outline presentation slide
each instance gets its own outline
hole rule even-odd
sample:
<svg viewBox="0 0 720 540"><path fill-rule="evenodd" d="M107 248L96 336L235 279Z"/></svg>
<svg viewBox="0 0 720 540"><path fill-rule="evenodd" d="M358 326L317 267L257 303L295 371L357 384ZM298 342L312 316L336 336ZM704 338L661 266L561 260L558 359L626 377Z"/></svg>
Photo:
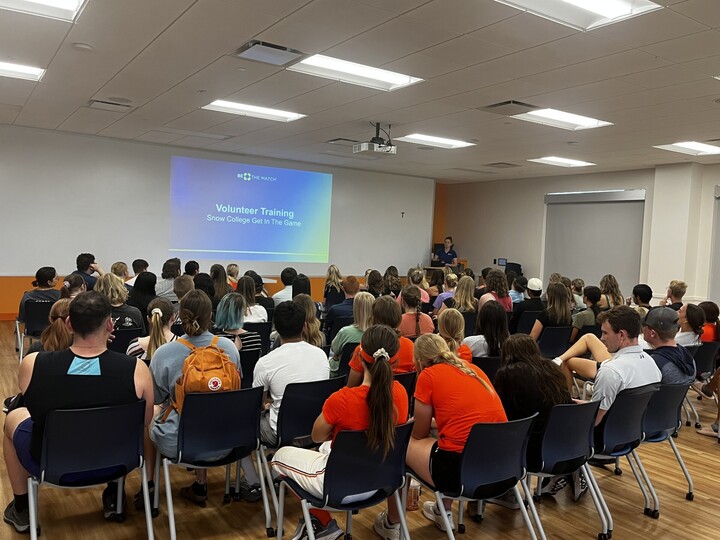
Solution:
<svg viewBox="0 0 720 540"><path fill-rule="evenodd" d="M172 156L171 168L170 227L170 252L183 259L249 260L328 263L331 214L332 175L308 171L266 167L230 162Z"/></svg>

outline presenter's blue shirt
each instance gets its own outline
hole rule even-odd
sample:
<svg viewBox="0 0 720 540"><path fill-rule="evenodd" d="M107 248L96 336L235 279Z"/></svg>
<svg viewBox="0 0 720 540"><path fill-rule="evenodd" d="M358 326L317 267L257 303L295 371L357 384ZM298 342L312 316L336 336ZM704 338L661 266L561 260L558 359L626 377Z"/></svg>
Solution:
<svg viewBox="0 0 720 540"><path fill-rule="evenodd" d="M452 249L446 253L442 247L435 253L441 263L446 264L453 264L453 259L457 258L456 252Z"/></svg>

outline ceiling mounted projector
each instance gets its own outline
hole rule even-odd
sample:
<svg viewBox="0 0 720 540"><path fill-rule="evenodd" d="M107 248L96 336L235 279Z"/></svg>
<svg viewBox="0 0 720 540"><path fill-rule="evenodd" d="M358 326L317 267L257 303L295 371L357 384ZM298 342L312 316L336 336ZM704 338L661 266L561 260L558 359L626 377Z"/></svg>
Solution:
<svg viewBox="0 0 720 540"><path fill-rule="evenodd" d="M376 130L376 134L370 141L358 143L353 145L353 154L364 153L376 153L393 155L397 154L397 146L393 144L387 131L382 130L388 137L387 141L380 136L380 122L373 124ZM388 129L390 129L391 125L388 125Z"/></svg>

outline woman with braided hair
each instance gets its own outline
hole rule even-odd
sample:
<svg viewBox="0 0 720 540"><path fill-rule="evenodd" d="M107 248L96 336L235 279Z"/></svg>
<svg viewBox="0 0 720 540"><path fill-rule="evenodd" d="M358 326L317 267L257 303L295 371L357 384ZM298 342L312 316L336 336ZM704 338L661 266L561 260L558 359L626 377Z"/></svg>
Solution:
<svg viewBox="0 0 720 540"><path fill-rule="evenodd" d="M467 363L451 352L445 340L438 335L428 334L418 338L415 343L414 356L418 375L415 393L415 422L405 462L422 478L441 491L452 492L460 489L460 468L461 456L472 426L477 423L506 422L507 418L501 401L488 378L477 366ZM440 512L445 511L452 526L451 499L445 499L443 509L438 509L435 502L428 501L423 504L423 514L441 529L445 528ZM437 440L430 436L431 422L434 416L439 436Z"/></svg>
<svg viewBox="0 0 720 540"><path fill-rule="evenodd" d="M423 334L434 332L434 325L430 316L421 312L421 290L415 285L409 285L402 289L401 297L401 305L403 309L402 320L400 324L399 329L402 335L409 338L415 338Z"/></svg>
<svg viewBox="0 0 720 540"><path fill-rule="evenodd" d="M293 479L305 490L318 497L322 497L325 468L332 446L332 442L339 432L345 430L367 430L369 445L387 455L394 443L395 426L408 421L408 398L404 387L394 379L391 364L398 354L399 342L397 332L385 325L373 325L364 332L360 346L360 356L363 366L363 380L360 386L342 388L327 399L320 414L313 425L312 437L316 443L322 443L318 451L286 446L278 450L273 457L272 466L279 474ZM336 539L343 533L327 511L310 510L312 524L316 537ZM388 522L386 512L381 512L376 520L376 529L399 533L399 517L393 507L394 515L389 515L394 524ZM307 524L301 519L292 538L302 538ZM373 494L356 496L361 500Z"/></svg>
<svg viewBox="0 0 720 540"><path fill-rule="evenodd" d="M446 342L451 352L466 362L471 362L473 354L469 346L463 343L465 321L463 316L456 308L449 308L442 311L438 318L438 333Z"/></svg>

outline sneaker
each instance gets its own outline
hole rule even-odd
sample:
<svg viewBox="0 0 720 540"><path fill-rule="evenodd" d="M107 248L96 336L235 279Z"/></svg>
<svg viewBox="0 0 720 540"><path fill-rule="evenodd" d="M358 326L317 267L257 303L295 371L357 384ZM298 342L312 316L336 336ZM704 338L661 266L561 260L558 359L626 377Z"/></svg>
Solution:
<svg viewBox="0 0 720 540"><path fill-rule="evenodd" d="M541 489L541 495L549 495L553 496L566 487L568 483L566 477L562 476L555 476L557 477L548 478L544 479Z"/></svg>
<svg viewBox="0 0 720 540"><path fill-rule="evenodd" d="M588 488L586 480L582 472L578 470L573 473L573 495L576 502L586 493Z"/></svg>
<svg viewBox="0 0 720 540"><path fill-rule="evenodd" d="M318 540L335 540L343 535L344 533L342 529L340 529L335 519L331 519L326 526L323 527L317 517L311 516L311 521L315 538Z"/></svg>
<svg viewBox="0 0 720 540"><path fill-rule="evenodd" d="M306 525L304 518L300 518L297 526L292 535L290 540L300 540L303 538L307 538Z"/></svg>
<svg viewBox="0 0 720 540"><path fill-rule="evenodd" d="M399 523L393 525L389 524L387 517L387 511L378 513L374 522L374 530L379 536L385 540L400 540L400 536L401 532Z"/></svg>
<svg viewBox="0 0 720 540"><path fill-rule="evenodd" d="M125 517L123 513L117 511L118 503L117 496L118 484L117 482L109 482L104 490L102 494L103 512L104 520L122 522ZM123 508L126 507L125 495L123 490Z"/></svg>
<svg viewBox="0 0 720 540"><path fill-rule="evenodd" d="M436 503L432 501L425 501L422 510L424 516L435 523L439 530L446 532L446 527L441 514L438 512ZM455 527L452 514L451 512L446 512L452 530L455 530Z"/></svg>
<svg viewBox="0 0 720 540"><path fill-rule="evenodd" d="M14 499L6 508L4 512L4 521L7 523L13 525L17 533L25 533L29 532L30 525L29 514L29 510L27 509L22 512L17 511L15 505Z"/></svg>
<svg viewBox="0 0 720 540"><path fill-rule="evenodd" d="M254 484L250 485L244 480L240 482L239 488L240 490L239 494L241 499L248 502L257 502L262 498L262 494L259 483Z"/></svg>
<svg viewBox="0 0 720 540"><path fill-rule="evenodd" d="M509 509L518 510L520 509L520 507L515 496L514 490L511 489L506 492L498 497L486 499L487 503L499 505Z"/></svg>
<svg viewBox="0 0 720 540"><path fill-rule="evenodd" d="M135 495L133 500L134 506L137 511L144 511L144 500L142 486ZM154 484L152 485L148 484L149 499L152 507L154 499L154 495L155 489Z"/></svg>
<svg viewBox="0 0 720 540"><path fill-rule="evenodd" d="M207 493L207 485L203 486L204 488L204 493L202 493L203 490L195 486L199 486L201 485L193 482L193 485L181 488L180 493L182 497L192 502L198 506L202 507L206 507L206 502L208 498Z"/></svg>

